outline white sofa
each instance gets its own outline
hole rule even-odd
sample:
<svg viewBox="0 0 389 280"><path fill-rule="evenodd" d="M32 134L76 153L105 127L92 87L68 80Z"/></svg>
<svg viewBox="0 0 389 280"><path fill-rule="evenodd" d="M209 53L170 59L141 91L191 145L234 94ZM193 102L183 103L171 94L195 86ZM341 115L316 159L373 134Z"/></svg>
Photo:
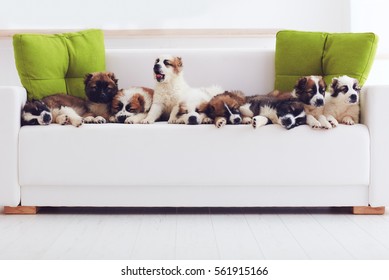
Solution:
<svg viewBox="0 0 389 280"><path fill-rule="evenodd" d="M106 124L97 125L86 124L79 128L57 125L20 127L20 111L26 100L25 88L16 87L0 87L2 106L0 113L0 206L53 206L184 207L259 207L272 206L303 207L342 206L389 206L389 150L386 146L389 142L389 116L387 108L389 101L389 86L367 86L363 89L361 101L362 124L351 126L342 125L329 131L314 130L305 125L288 131L277 125L270 125L255 130L249 125L231 125L218 129L212 125L185 126L160 123L149 125ZM273 89L274 77L274 50L238 49L151 49L147 50L107 50L107 69L114 72L119 79L119 87L124 88L132 85L153 87L152 69L155 58L163 52L182 56L186 81L192 86L204 86L218 84L227 89L241 89L248 95L268 92Z"/></svg>

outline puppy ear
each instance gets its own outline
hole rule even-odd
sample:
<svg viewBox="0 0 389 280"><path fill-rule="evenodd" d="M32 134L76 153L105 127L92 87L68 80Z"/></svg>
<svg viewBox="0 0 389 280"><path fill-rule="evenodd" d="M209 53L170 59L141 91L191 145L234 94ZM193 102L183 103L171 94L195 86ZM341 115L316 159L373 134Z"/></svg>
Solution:
<svg viewBox="0 0 389 280"><path fill-rule="evenodd" d="M175 63L177 67L183 67L183 65L182 58L180 57L176 57L175 59Z"/></svg>
<svg viewBox="0 0 389 280"><path fill-rule="evenodd" d="M144 112L145 110L145 101L142 95L138 94L137 99L141 108L140 112Z"/></svg>
<svg viewBox="0 0 389 280"><path fill-rule="evenodd" d="M208 103L206 102L201 103L198 107L198 109L197 107L199 113L206 113L208 105Z"/></svg>
<svg viewBox="0 0 389 280"><path fill-rule="evenodd" d="M84 85L87 85L90 81L92 79L93 75L92 73L89 73L85 75L84 78Z"/></svg>
<svg viewBox="0 0 389 280"><path fill-rule="evenodd" d="M338 78L333 78L331 84L331 88L336 89L338 86L339 81Z"/></svg>
<svg viewBox="0 0 389 280"><path fill-rule="evenodd" d="M296 84L295 87L296 90L304 90L306 86L307 82L307 77L301 77Z"/></svg>
<svg viewBox="0 0 389 280"><path fill-rule="evenodd" d="M115 74L111 72L109 72L108 71L107 76L114 81L117 86L118 84L118 79L116 79Z"/></svg>

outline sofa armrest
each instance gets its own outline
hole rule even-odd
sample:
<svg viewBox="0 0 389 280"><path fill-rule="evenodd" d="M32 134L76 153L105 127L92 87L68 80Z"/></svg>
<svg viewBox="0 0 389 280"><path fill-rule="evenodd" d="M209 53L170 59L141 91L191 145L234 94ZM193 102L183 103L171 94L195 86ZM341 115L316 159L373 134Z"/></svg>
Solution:
<svg viewBox="0 0 389 280"><path fill-rule="evenodd" d="M389 151L388 147L389 143L389 85L377 85L373 86L366 86L361 93L361 122L368 126L370 134L370 149L371 153L370 162L370 175L369 198L369 202L371 206L389 206Z"/></svg>
<svg viewBox="0 0 389 280"><path fill-rule="evenodd" d="M15 206L20 203L20 187L18 181L18 138L20 127L20 122L21 110L26 101L26 92L24 88L15 86L0 86L0 94L2 106L0 113L0 193L0 205Z"/></svg>

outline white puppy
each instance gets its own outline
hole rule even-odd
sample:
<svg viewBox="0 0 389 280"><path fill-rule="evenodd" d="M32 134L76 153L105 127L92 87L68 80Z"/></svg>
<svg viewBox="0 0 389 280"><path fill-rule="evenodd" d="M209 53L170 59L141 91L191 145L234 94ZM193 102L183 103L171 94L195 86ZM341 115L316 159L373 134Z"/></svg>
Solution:
<svg viewBox="0 0 389 280"><path fill-rule="evenodd" d="M359 104L359 98L360 88L357 80L348 76L344 75L337 78L333 78L329 94L327 92L326 99L324 110L324 114L327 119L334 128L340 123L351 125L359 122L359 115L360 111Z"/></svg>
<svg viewBox="0 0 389 280"><path fill-rule="evenodd" d="M170 117L173 107L177 105L182 95L190 89L183 76L183 66L181 57L176 57L169 55L164 55L156 59L153 69L156 82L154 90L153 102L146 118L141 123L148 124L153 123L157 120L167 120L170 122L175 121Z"/></svg>

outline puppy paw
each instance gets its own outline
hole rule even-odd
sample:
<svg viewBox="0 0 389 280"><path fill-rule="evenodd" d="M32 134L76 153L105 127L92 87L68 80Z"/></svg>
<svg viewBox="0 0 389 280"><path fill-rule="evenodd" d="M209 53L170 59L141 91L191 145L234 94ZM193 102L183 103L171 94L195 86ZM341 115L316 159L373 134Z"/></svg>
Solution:
<svg viewBox="0 0 389 280"><path fill-rule="evenodd" d="M126 124L134 124L134 120L130 117L127 117L124 122Z"/></svg>
<svg viewBox="0 0 389 280"><path fill-rule="evenodd" d="M319 121L315 120L313 120L310 124L309 122L310 127L314 129L321 129L322 127L321 123Z"/></svg>
<svg viewBox="0 0 389 280"><path fill-rule="evenodd" d="M169 119L168 122L170 124L176 124L177 123L177 119Z"/></svg>
<svg viewBox="0 0 389 280"><path fill-rule="evenodd" d="M154 121L149 119L145 119L140 122L142 124L150 124L154 123Z"/></svg>
<svg viewBox="0 0 389 280"><path fill-rule="evenodd" d="M91 123L94 123L94 117L92 116L87 116L89 117L85 117L83 120L84 123L89 123L87 124Z"/></svg>
<svg viewBox="0 0 389 280"><path fill-rule="evenodd" d="M117 121L115 117L116 116L110 116L109 121L111 123L116 123Z"/></svg>
<svg viewBox="0 0 389 280"><path fill-rule="evenodd" d="M252 125L255 130L258 126L259 127L266 125L268 122L268 118L263 116L256 116L252 118Z"/></svg>
<svg viewBox="0 0 389 280"><path fill-rule="evenodd" d="M75 118L71 118L70 121L71 124L76 127L80 127L83 123L83 119L81 117L77 117Z"/></svg>
<svg viewBox="0 0 389 280"><path fill-rule="evenodd" d="M224 124L225 126L227 122L226 119L222 118L218 119L220 120L217 120L215 124L217 128L220 128L224 126Z"/></svg>
<svg viewBox="0 0 389 280"><path fill-rule="evenodd" d="M331 123L329 122L324 122L326 123L322 123L321 126L322 129L331 129L333 127Z"/></svg>
<svg viewBox="0 0 389 280"><path fill-rule="evenodd" d="M252 124L252 118L250 117L244 117L242 120L242 124Z"/></svg>
<svg viewBox="0 0 389 280"><path fill-rule="evenodd" d="M330 123L333 128L337 127L339 123L338 122L333 116L329 116L328 118L327 116L327 121Z"/></svg>
<svg viewBox="0 0 389 280"><path fill-rule="evenodd" d="M67 115L59 115L56 119L56 123L61 124L59 125L64 125L69 124L69 119Z"/></svg>
<svg viewBox="0 0 389 280"><path fill-rule="evenodd" d="M206 117L202 120L202 124L212 124L213 122L213 120L211 118L207 117Z"/></svg>
<svg viewBox="0 0 389 280"><path fill-rule="evenodd" d="M101 116L98 116L94 118L94 123L98 124L102 124L106 123L106 119L105 118Z"/></svg>
<svg viewBox="0 0 389 280"><path fill-rule="evenodd" d="M355 123L351 117L347 116L343 118L342 123L348 125L354 125Z"/></svg>

